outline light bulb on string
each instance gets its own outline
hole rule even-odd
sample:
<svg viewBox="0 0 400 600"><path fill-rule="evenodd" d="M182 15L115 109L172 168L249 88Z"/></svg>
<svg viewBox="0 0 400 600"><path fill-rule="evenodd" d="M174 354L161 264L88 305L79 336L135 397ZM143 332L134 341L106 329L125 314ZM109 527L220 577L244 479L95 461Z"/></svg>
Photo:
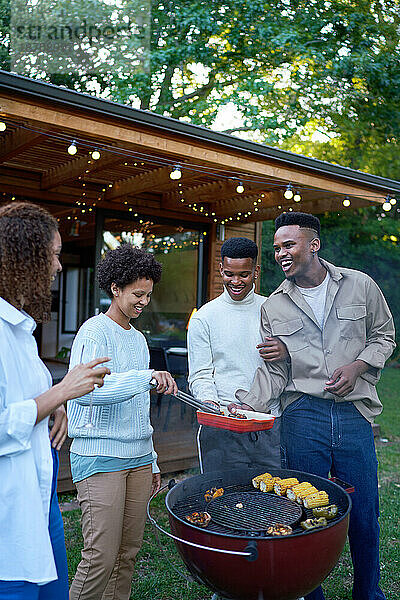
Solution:
<svg viewBox="0 0 400 600"><path fill-rule="evenodd" d="M349 198L346 196L342 203L344 207L349 207L351 203Z"/></svg>
<svg viewBox="0 0 400 600"><path fill-rule="evenodd" d="M284 193L284 197L288 200L292 199L293 197L293 192L292 185L289 183Z"/></svg>
<svg viewBox="0 0 400 600"><path fill-rule="evenodd" d="M389 202L385 201L382 205L382 209L386 212L390 211L392 207L392 204Z"/></svg>
<svg viewBox="0 0 400 600"><path fill-rule="evenodd" d="M173 180L179 180L182 176L181 168L180 165L175 165L172 170L170 174L170 178Z"/></svg>
<svg viewBox="0 0 400 600"><path fill-rule="evenodd" d="M389 194L388 194L386 198L386 202L391 202L389 203L393 206L397 203L397 199Z"/></svg>
<svg viewBox="0 0 400 600"><path fill-rule="evenodd" d="M76 141L73 141L68 148L67 151L69 155L74 156L77 152L77 146L75 142Z"/></svg>
<svg viewBox="0 0 400 600"><path fill-rule="evenodd" d="M92 159L95 160L99 160L101 156L100 152L96 149L97 150L94 150L91 154Z"/></svg>
<svg viewBox="0 0 400 600"><path fill-rule="evenodd" d="M7 126L5 122L4 121L0 121L0 132L4 132L6 130Z"/></svg>
<svg viewBox="0 0 400 600"><path fill-rule="evenodd" d="M242 181L239 181L237 186L236 188L236 192L240 194L244 192L244 187Z"/></svg>
<svg viewBox="0 0 400 600"><path fill-rule="evenodd" d="M296 191L293 197L294 202L300 202L301 200L301 194L297 191Z"/></svg>

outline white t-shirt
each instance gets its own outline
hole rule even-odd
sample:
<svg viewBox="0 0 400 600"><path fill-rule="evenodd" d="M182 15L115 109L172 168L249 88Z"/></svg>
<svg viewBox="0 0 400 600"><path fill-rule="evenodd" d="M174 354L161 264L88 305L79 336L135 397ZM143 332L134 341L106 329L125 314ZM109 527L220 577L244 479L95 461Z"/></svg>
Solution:
<svg viewBox="0 0 400 600"><path fill-rule="evenodd" d="M304 300L308 303L312 310L322 331L324 322L324 317L326 298L328 284L330 277L328 271L322 283L315 287L309 288L304 288L296 285L296 286L304 298Z"/></svg>

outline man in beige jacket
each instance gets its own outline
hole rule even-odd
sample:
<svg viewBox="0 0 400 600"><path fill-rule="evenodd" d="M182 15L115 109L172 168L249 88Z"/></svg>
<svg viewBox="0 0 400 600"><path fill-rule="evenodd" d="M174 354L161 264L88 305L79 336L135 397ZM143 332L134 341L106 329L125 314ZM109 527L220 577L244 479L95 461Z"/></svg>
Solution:
<svg viewBox="0 0 400 600"><path fill-rule="evenodd" d="M379 587L379 544L377 462L371 424L382 409L375 386L380 376L380 372L395 347L393 319L382 293L374 281L364 273L335 266L319 258L320 240L320 222L315 216L302 213L285 213L276 218L274 243L275 259L287 278L271 295L261 307L261 336L277 336L286 344L291 360L271 363L258 369L253 385L249 393L239 391L235 394L248 408L267 411L270 398L279 394L277 382L287 381L282 398L281 440L283 466L327 477L333 475L354 485L353 505L350 518L349 539L354 569L353 600L383 600L385 596ZM308 600L320 600L324 597L321 587L307 595Z"/></svg>

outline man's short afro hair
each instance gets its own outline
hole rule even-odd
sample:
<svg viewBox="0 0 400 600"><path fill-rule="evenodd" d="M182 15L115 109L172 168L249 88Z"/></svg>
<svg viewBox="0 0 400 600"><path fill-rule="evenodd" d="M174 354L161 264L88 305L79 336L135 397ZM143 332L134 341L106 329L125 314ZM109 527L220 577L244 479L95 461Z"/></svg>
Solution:
<svg viewBox="0 0 400 600"><path fill-rule="evenodd" d="M318 218L311 214L299 212L285 212L278 216L275 220L275 232L282 226L297 225L302 228L308 228L316 231L320 238L320 222Z"/></svg>
<svg viewBox="0 0 400 600"><path fill-rule="evenodd" d="M223 263L225 257L230 258L251 258L256 261L258 254L258 250L257 246L254 241L247 238L241 237L237 237L228 239L224 242L221 248L221 259Z"/></svg>
<svg viewBox="0 0 400 600"><path fill-rule="evenodd" d="M151 254L142 249L134 247L129 244L124 244L119 247L108 252L98 265L97 277L100 288L112 299L111 283L115 283L121 289L138 280L143 278L151 280L156 284L161 280L162 266Z"/></svg>

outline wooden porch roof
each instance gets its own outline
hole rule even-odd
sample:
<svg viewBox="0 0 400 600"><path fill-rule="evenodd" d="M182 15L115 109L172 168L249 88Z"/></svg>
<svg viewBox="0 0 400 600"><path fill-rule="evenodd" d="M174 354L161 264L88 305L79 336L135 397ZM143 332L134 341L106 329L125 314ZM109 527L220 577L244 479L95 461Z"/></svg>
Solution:
<svg viewBox="0 0 400 600"><path fill-rule="evenodd" d="M0 71L0 119L6 123L6 130L0 134L0 195L0 201L9 201L11 196L35 199L51 207L52 212L61 218L84 212L88 216L98 207L123 211L127 213L163 216L179 221L193 221L211 225L223 222L248 222L272 219L283 210L297 210L319 213L329 210L344 210L342 201L347 195L354 207L384 202L388 194L400 194L400 182L390 180L254 143L179 121ZM289 182L301 195L301 201L286 200L283 194ZM178 181L170 178L171 168L180 164L182 176ZM78 153L71 157L66 150L73 140L76 144ZM102 154L98 160L92 159L91 152L96 149ZM240 179L245 191L240 194L236 190Z"/></svg>

